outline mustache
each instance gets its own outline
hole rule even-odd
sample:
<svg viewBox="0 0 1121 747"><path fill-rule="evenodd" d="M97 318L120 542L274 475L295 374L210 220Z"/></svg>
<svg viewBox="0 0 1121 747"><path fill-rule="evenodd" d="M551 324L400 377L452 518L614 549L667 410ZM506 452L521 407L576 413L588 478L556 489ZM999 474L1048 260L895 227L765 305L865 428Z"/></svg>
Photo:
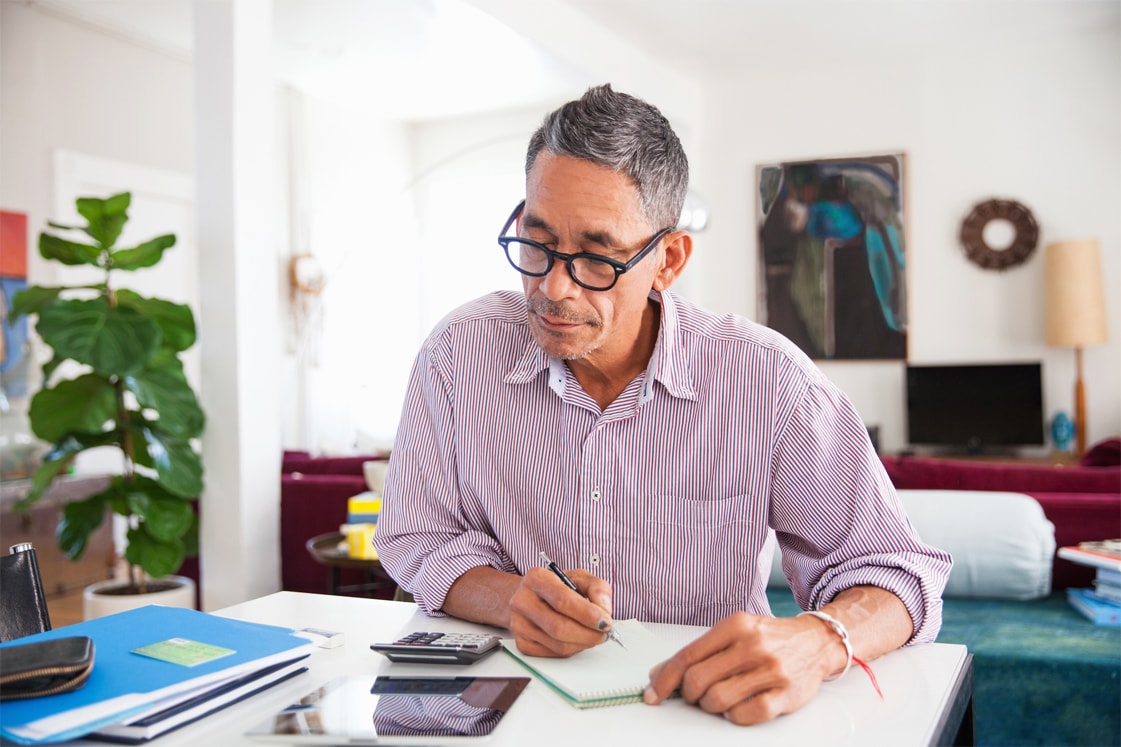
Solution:
<svg viewBox="0 0 1121 747"><path fill-rule="evenodd" d="M564 304L538 296L527 298L528 309L533 313L560 319L566 322L586 324L595 327L602 326L602 322L596 314L582 314Z"/></svg>

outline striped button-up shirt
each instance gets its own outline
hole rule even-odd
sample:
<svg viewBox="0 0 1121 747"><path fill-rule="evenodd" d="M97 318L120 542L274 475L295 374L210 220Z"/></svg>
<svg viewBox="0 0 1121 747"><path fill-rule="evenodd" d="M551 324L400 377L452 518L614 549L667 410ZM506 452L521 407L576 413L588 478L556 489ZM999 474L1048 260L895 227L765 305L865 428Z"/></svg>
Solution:
<svg viewBox="0 0 1121 747"><path fill-rule="evenodd" d="M416 359L390 463L375 544L384 566L429 614L438 614L452 582L475 566L522 574L538 564L541 550L563 568L584 568L611 584L614 617L708 626L738 610L769 615L765 593L772 556L767 540L772 528L782 549L783 569L802 608L818 608L849 587L872 584L897 594L915 622L913 641L934 640L941 623L941 596L952 562L947 554L922 543L914 531L851 403L796 346L774 331L734 315L714 315L669 292L650 294L661 306L659 337L647 368L604 411L585 393L564 362L550 357L534 342L522 294L500 291L463 306L444 319L427 338Z"/></svg>

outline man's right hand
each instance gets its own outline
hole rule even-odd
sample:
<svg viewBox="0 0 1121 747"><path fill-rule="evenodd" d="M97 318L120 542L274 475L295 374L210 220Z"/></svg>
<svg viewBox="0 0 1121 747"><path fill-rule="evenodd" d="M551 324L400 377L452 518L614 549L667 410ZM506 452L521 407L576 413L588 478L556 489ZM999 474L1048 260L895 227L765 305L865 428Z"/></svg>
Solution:
<svg viewBox="0 0 1121 747"><path fill-rule="evenodd" d="M603 643L611 626L611 587L606 582L583 570L565 571L568 577L579 590L579 594L570 589L552 572L543 568L532 568L524 576L511 597L509 627L514 634L519 650L527 655L557 657L566 657Z"/></svg>
<svg viewBox="0 0 1121 747"><path fill-rule="evenodd" d="M544 568L532 568L524 577L484 566L469 569L455 581L445 597L442 610L448 614L462 619L507 628L513 632L519 650L529 655L559 657L567 657L603 642L611 625L611 586L583 569L565 572L581 593L571 591L555 574Z"/></svg>

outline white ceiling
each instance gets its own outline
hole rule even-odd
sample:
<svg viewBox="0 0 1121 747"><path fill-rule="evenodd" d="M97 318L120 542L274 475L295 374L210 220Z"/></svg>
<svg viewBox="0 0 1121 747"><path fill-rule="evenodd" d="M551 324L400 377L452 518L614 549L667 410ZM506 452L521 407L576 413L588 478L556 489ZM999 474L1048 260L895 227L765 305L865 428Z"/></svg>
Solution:
<svg viewBox="0 0 1121 747"><path fill-rule="evenodd" d="M526 40L464 0L273 0L274 66L277 78L313 95L378 110L386 118L412 120L530 105L567 94L580 82L572 73ZM192 0L28 0L32 6L187 60L193 48Z"/></svg>
<svg viewBox="0 0 1121 747"><path fill-rule="evenodd" d="M856 50L889 63L913 52L916 48L993 47L1010 38L1044 38L1052 34L1097 27L1121 28L1121 2L1117 0L565 0L669 65L694 76L748 75L780 70L810 70L845 62Z"/></svg>
<svg viewBox="0 0 1121 747"><path fill-rule="evenodd" d="M1118 29L1121 24L1120 0L525 0L541 13L529 21L537 38L549 34L549 11L565 10L571 29L573 17L587 19L660 64L696 79L729 75L763 75L779 70L811 69L844 61L856 50L873 50L886 63L917 48L996 46L1009 37L1045 39L1050 34L1096 27ZM564 63L477 7L503 7L494 0L274 0L274 63L278 78L314 95L373 108L388 118L414 120L553 102L596 82L593 63L580 59L582 39L555 40L573 51ZM192 0L29 0L33 6L187 58L192 48Z"/></svg>

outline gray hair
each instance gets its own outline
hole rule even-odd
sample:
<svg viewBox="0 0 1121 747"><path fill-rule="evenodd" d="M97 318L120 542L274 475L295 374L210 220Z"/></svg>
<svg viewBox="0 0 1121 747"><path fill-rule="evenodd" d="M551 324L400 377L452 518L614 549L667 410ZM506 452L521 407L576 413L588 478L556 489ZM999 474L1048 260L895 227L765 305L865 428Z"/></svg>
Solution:
<svg viewBox="0 0 1121 747"><path fill-rule="evenodd" d="M530 140L526 160L526 174L530 172L539 153L543 150L553 154L572 157L603 166L630 178L638 191L643 217L656 229L676 226L681 216L688 184L688 162L680 142L667 120L655 107L633 96L613 91L609 84L591 88L579 99L569 102L547 115Z"/></svg>

